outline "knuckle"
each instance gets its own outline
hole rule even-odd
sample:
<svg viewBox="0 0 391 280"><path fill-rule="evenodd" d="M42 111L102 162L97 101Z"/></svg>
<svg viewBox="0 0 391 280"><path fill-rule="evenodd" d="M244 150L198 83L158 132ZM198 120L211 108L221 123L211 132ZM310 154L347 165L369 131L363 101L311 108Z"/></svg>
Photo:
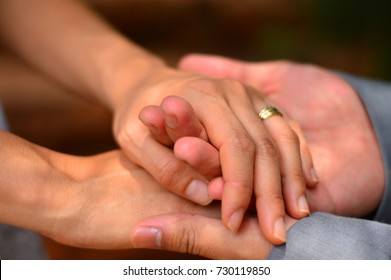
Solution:
<svg viewBox="0 0 391 280"><path fill-rule="evenodd" d="M302 188L305 188L305 182L304 175L301 169L299 168L295 168L295 169L289 172L289 173L285 171L286 172L282 172L282 176L283 180L284 181L289 179L290 182L295 182L295 184ZM284 185L283 187L288 187Z"/></svg>
<svg viewBox="0 0 391 280"><path fill-rule="evenodd" d="M217 104L216 108L224 108L226 105L226 101L224 95L225 92L220 84L216 80L209 78L199 78L187 81L183 94L189 101L199 100L201 96L204 101L209 104Z"/></svg>
<svg viewBox="0 0 391 280"><path fill-rule="evenodd" d="M282 130L280 134L281 140L282 141L285 143L290 143L295 145L298 146L300 142L299 143L299 138L295 132L289 127L286 127L286 128Z"/></svg>
<svg viewBox="0 0 391 280"><path fill-rule="evenodd" d="M230 93L234 93L235 99L234 98L232 102L238 102L247 103L249 99L249 97L248 86L247 86L241 82L231 79L224 79L222 81L226 88L225 92ZM228 100L230 99L228 96Z"/></svg>
<svg viewBox="0 0 391 280"><path fill-rule="evenodd" d="M253 193L253 186L252 182L247 181L243 180L235 180L228 183L231 185L229 186L236 190L240 190L240 196L243 197L251 197L251 196Z"/></svg>
<svg viewBox="0 0 391 280"><path fill-rule="evenodd" d="M130 125L128 125L123 128L118 131L120 132L114 133L117 135L116 139L118 143L121 147L125 148L128 146L133 146L137 145L140 141L136 141L135 135L139 135L140 127L141 129L140 125L134 124Z"/></svg>
<svg viewBox="0 0 391 280"><path fill-rule="evenodd" d="M250 154L254 154L255 152L255 143L247 133L241 132L235 132L234 134L233 132L233 137L231 137L229 142L231 147L236 151L239 151L244 152Z"/></svg>
<svg viewBox="0 0 391 280"><path fill-rule="evenodd" d="M212 94L218 92L219 90L219 85L215 80L208 78L200 78L196 79L188 81L187 86L187 88L191 90L195 90L196 92L200 92L208 94Z"/></svg>
<svg viewBox="0 0 391 280"><path fill-rule="evenodd" d="M179 252L184 253L196 255L198 255L200 252L197 241L199 234L199 232L196 226L195 226L191 223L186 223L185 227L184 227L180 230L176 233L178 233L172 241L174 243L174 247L177 248Z"/></svg>
<svg viewBox="0 0 391 280"><path fill-rule="evenodd" d="M213 96L216 98L220 98L225 99L229 93L235 93L235 98L236 96L243 97L248 97L247 91L247 87L242 83L236 80L227 78L222 79L202 78L197 78L187 82L187 87L190 91L187 92L194 93L199 92Z"/></svg>
<svg viewBox="0 0 391 280"><path fill-rule="evenodd" d="M184 163L178 160L168 159L162 159L158 161L159 165L157 172L157 178L156 176L157 181L161 183L164 187L165 186L173 188L178 188L181 186L178 186L180 180L181 174L185 172L186 167ZM177 190L184 193L184 189L179 189ZM184 185L183 188L185 187Z"/></svg>
<svg viewBox="0 0 391 280"><path fill-rule="evenodd" d="M271 139L267 138L263 138L259 140L257 144L257 156L261 158L259 159L274 160L278 161L280 156L278 151L274 143Z"/></svg>
<svg viewBox="0 0 391 280"><path fill-rule="evenodd" d="M280 190L280 188L276 188L272 187L274 188L264 189L260 195L256 197L256 206L259 211L258 207L262 207L269 208L270 206L278 208L279 206L283 206L284 204L283 200L283 196Z"/></svg>

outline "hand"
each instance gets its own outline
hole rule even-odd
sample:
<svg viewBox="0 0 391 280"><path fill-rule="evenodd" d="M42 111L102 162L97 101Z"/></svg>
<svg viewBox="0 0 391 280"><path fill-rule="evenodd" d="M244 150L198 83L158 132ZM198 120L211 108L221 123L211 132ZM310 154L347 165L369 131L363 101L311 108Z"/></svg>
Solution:
<svg viewBox="0 0 391 280"><path fill-rule="evenodd" d="M211 142L220 151L225 182L222 216L224 223L234 231L239 227L243 214L247 208L253 191L253 182L258 193L263 192L270 198L269 213L264 216L264 225L266 236L276 242L282 242L273 235L284 236L282 226L275 227L275 222L283 218L285 210L281 192L280 166L295 192L292 215L305 215L299 211L298 200L304 193L304 182L301 176L292 176L294 170L286 167L275 159L278 152L274 142L279 143L276 130L293 135L283 120L279 120L280 124L271 126L277 128L268 130L259 120L255 113L265 105L258 95L253 94L243 85L234 81L217 81L206 77L169 70L160 60L115 31L77 1L57 0L40 0L39 5L31 1L0 1L1 36L10 48L36 67L76 92L99 100L114 111L114 129L115 138L127 155L137 164L145 168L160 184L181 195L201 204L207 204L211 201L206 188L207 178L174 157L170 150L156 143L138 122L137 116L142 107L152 104L158 105L165 96L173 94L183 96L195 107L197 115L202 120ZM298 146L297 140L291 140L292 147ZM211 111L215 114L215 118L208 118ZM259 176L261 169L268 176ZM233 96L228 93L234 91L239 93ZM298 151L295 157L299 158Z"/></svg>
<svg viewBox="0 0 391 280"><path fill-rule="evenodd" d="M161 249L203 256L212 259L266 259L272 249L272 245L263 236L260 230L256 217L245 217L241 227L236 234L226 228L219 219L198 215L176 214L170 214L148 218L137 224L132 233L132 243L138 248ZM286 216L285 223L286 231L298 220Z"/></svg>
<svg viewBox="0 0 391 280"><path fill-rule="evenodd" d="M156 140L167 145L174 145L173 149L176 157L186 162L195 169L209 178L213 178L209 184L209 195L216 200L221 200L224 188L224 181L221 175L221 165L219 157L219 151L212 145L208 141L207 134L203 126L197 117L191 105L185 100L176 96L169 96L162 101L161 106L146 106L141 112L139 118L148 127L153 126L150 132ZM302 164L305 179L308 187L314 187L318 181L313 167L311 155L300 127L295 123L289 120L286 120L289 125L295 132L300 141L300 150L301 162L289 162L288 165L298 166ZM174 129L164 125L172 118L177 119L177 124ZM306 200L299 202L300 210L304 212L309 212ZM292 190L288 187L285 191L285 201L293 198L288 193ZM281 148L286 149L284 153L289 154L289 146L284 146ZM292 203L287 203L288 208ZM292 156L291 160L296 159ZM269 122L272 120L265 120Z"/></svg>
<svg viewBox="0 0 391 280"><path fill-rule="evenodd" d="M38 232L61 243L74 246L102 249L133 248L130 238L133 227L139 220L154 215L173 213L200 214L216 218L220 217L220 207L216 205L202 207L176 195L160 186L145 170L130 162L122 152L114 151L90 157L80 157L63 154L38 146L12 134L0 130L0 155L3 160L0 163L1 174L0 179L0 223L12 225Z"/></svg>
<svg viewBox="0 0 391 280"><path fill-rule="evenodd" d="M301 166L299 142L295 134L283 118L275 117L262 123L255 112L266 105L263 99L250 88L232 80L216 80L205 77L173 71L155 73L132 91L132 95L128 95L114 107L115 115L115 134L121 146L132 160L146 169L161 184L174 192L201 204L208 204L211 200L207 192L208 179L197 172L183 161L177 159L166 145L170 143L162 141L164 145L159 144L143 125L135 120L136 114L147 104L158 105L166 95L180 95L191 104L204 128L212 145L219 150L224 180L224 190L222 202L222 217L224 224L234 232L239 228L243 216L249 205L254 189L257 200L258 213L262 213L259 218L262 231L268 239L277 244L285 242L285 231L283 227L285 208L281 188L281 176L283 176L283 184L290 188L283 188L289 214L300 219L309 213L299 206L299 201L305 199L305 185ZM171 128L177 125L174 119L164 125ZM143 121L151 130L155 128L148 119ZM209 117L213 111L213 118Z"/></svg>
<svg viewBox="0 0 391 280"><path fill-rule="evenodd" d="M200 207L164 189L145 171L129 161L122 152L113 151L108 153L86 158L67 158L65 162L61 156L61 165L70 167L70 173L75 180L58 189L52 196L52 211L46 211L49 215L51 227L40 232L61 243L79 247L102 249L121 249L133 247L130 237L134 226L139 220L154 215L159 215L164 213L179 212L194 214L201 214L213 217L220 217L219 206Z"/></svg>
<svg viewBox="0 0 391 280"><path fill-rule="evenodd" d="M191 55L184 58L180 64L180 69L204 74L220 78L233 78L250 84L258 89L268 99L300 125L307 140L319 179L319 183L316 188L307 190L308 200L312 211L320 210L345 215L354 215L359 216L367 214L374 210L380 202L384 189L384 172L378 144L366 112L359 98L352 88L342 79L331 72L315 66L296 64L282 61L263 63L246 63L214 56Z"/></svg>

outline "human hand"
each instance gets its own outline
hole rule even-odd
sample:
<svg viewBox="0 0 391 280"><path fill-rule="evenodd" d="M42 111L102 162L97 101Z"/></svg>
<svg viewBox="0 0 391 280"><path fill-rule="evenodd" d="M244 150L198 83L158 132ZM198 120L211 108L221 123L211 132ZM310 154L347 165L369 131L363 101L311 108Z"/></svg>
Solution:
<svg viewBox="0 0 391 280"><path fill-rule="evenodd" d="M185 100L176 96L169 96L162 101L161 106L148 106L143 109L140 114L140 120L144 122L148 128L154 126L150 131L156 140L167 145L173 145L174 154L178 158L186 162L201 173L212 179L209 185L209 195L214 199L221 200L224 188L224 181L221 175L221 165L219 157L219 151L212 145L208 141L204 127L198 119L191 105ZM307 146L306 141L300 128L297 124L287 119L286 121L295 132L300 141L300 154L307 186L314 187L318 181L313 167L311 155ZM174 129L164 125L172 118L177 119L177 124ZM308 211L308 206L304 200L303 210ZM295 167L298 164L292 163ZM290 192L289 188L286 192Z"/></svg>
<svg viewBox="0 0 391 280"><path fill-rule="evenodd" d="M179 65L181 69L204 74L220 78L233 78L250 84L255 87L269 100L300 125L307 140L319 179L318 187L311 189L307 189L308 200L312 211L320 210L345 215L354 215L359 216L367 214L374 210L380 202L384 189L384 172L378 144L366 112L359 98L352 88L342 79L331 72L315 66L296 64L282 61L263 63L247 63L214 56L191 55L184 58Z"/></svg>
<svg viewBox="0 0 391 280"><path fill-rule="evenodd" d="M163 215L148 218L143 220L134 227L132 234L132 243L138 248L161 249L197 255L212 259L266 259L272 248L272 244L265 239L260 230L257 217L245 217L241 226L238 232L234 233L228 230L219 219L199 215L175 214ZM287 231L297 220L287 216L285 220L285 226Z"/></svg>
<svg viewBox="0 0 391 280"><path fill-rule="evenodd" d="M61 243L79 247L102 249L117 249L134 248L130 237L136 223L141 219L165 213L178 212L192 214L200 214L212 217L220 217L220 209L217 205L213 205L205 207L199 206L182 198L163 188L143 169L129 161L122 152L115 151L87 158L63 157L55 161L67 168L66 173L72 174L73 180L59 188L52 186L56 190L52 196L50 205L52 205L46 220L50 220L45 224L51 224L50 228L40 229L41 233Z"/></svg>
<svg viewBox="0 0 391 280"><path fill-rule="evenodd" d="M62 243L75 246L102 249L108 249L133 248L130 238L133 226L141 219L154 215L160 215L166 213L177 213L200 214L213 217L220 217L220 205L199 206L163 188L142 168L129 161L121 151L114 151L94 156L84 157L63 154L38 146L10 133L0 130L0 156L4 159L0 163L0 223L21 227L40 233Z"/></svg>
<svg viewBox="0 0 391 280"><path fill-rule="evenodd" d="M279 116L273 117L262 123L255 112L266 105L262 98L251 88L232 80L218 80L177 72L171 72L158 80L148 81L131 96L129 102L117 110L117 138L129 157L148 171L164 186L181 195L199 203L206 204L212 199L207 195L207 199L200 200L199 190L194 192L196 199L190 195L187 188L193 179L197 179L197 188L204 187L203 198L207 190L207 176L202 177L192 168L184 162L176 158L168 147L172 144L157 131L155 134L161 143L157 143L154 138L142 124L134 121L134 113L147 104L158 105L166 95L180 95L191 104L204 129L197 130L197 136L202 138L206 135L213 146L219 150L219 156L222 163L222 172L224 179L224 191L222 201L222 220L231 230L236 231L240 225L243 216L249 205L254 188L257 210L262 231L267 239L277 244L285 241L285 231L283 225L286 205L290 215L300 219L308 214L305 196L305 184L301 166L300 151L298 138L285 120ZM178 123L172 117L170 121L162 124L174 130ZM152 121L140 116L146 126L155 131ZM210 111L215 115L211 119ZM205 185L200 187L200 181ZM284 206L283 194L286 202ZM281 187L281 175L283 180Z"/></svg>

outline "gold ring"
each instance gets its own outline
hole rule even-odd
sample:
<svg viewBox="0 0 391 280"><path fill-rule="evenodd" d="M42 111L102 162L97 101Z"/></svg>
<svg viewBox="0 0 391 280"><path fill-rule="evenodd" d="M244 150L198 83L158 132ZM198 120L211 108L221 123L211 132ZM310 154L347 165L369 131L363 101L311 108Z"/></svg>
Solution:
<svg viewBox="0 0 391 280"><path fill-rule="evenodd" d="M277 108L268 105L261 110L258 115L262 121L263 121L272 116L282 116L282 114Z"/></svg>

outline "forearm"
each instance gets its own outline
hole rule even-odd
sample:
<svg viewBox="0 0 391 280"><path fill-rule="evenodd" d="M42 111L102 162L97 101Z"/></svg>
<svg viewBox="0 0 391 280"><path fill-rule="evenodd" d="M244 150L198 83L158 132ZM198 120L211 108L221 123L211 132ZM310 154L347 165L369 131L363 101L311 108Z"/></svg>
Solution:
<svg viewBox="0 0 391 280"><path fill-rule="evenodd" d="M66 201L61 196L65 195L65 188L72 183L72 178L67 175L64 171L56 168L56 161L57 153L45 149L37 146L7 132L0 131L0 155L1 159L0 166L0 222L29 229L43 233L49 231L58 213L58 202L61 200ZM68 168L64 165L63 169Z"/></svg>
<svg viewBox="0 0 391 280"><path fill-rule="evenodd" d="M97 16L77 1L65 0L1 0L0 5L0 34L6 45L34 66L56 79L76 92L94 96L110 107L114 107L124 92L143 79L158 68L164 66L163 62L134 44L115 31ZM126 80L126 85L122 83Z"/></svg>

